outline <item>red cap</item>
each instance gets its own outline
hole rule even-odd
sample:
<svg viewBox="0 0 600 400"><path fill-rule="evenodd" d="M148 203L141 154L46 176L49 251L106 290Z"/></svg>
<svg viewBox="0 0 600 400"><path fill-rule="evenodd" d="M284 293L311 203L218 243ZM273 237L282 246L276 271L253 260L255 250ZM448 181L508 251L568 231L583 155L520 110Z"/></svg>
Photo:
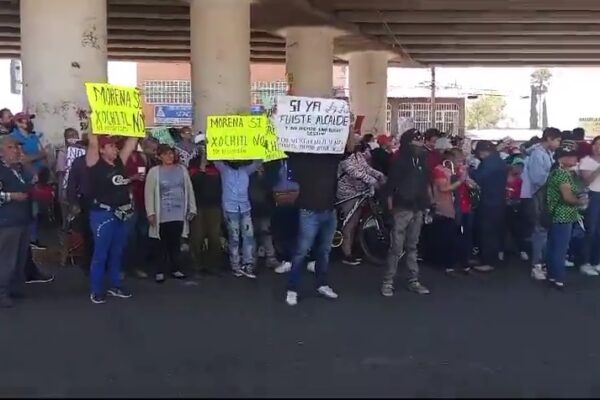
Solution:
<svg viewBox="0 0 600 400"><path fill-rule="evenodd" d="M389 136L385 134L381 134L377 136L377 142L380 146L382 145L386 145L391 144L392 139L391 136Z"/></svg>
<svg viewBox="0 0 600 400"><path fill-rule="evenodd" d="M35 118L35 115L24 112L20 112L15 115L14 115L13 119L16 121L17 120L23 120L30 121L30 120Z"/></svg>
<svg viewBox="0 0 600 400"><path fill-rule="evenodd" d="M102 136L98 136L98 140L99 148L102 148L110 144L116 144L116 141L114 137L105 135L100 135Z"/></svg>

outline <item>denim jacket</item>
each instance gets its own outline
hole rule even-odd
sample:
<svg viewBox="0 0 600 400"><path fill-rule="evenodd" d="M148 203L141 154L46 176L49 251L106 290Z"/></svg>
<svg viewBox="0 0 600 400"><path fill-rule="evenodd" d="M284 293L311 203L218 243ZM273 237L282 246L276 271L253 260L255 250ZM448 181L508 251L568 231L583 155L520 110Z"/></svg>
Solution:
<svg viewBox="0 0 600 400"><path fill-rule="evenodd" d="M234 169L222 161L215 161L213 165L218 169L221 176L222 186L222 204L224 212L241 213L248 212L252 209L249 197L249 178L251 174L255 172L262 163L261 161L255 161L251 164Z"/></svg>

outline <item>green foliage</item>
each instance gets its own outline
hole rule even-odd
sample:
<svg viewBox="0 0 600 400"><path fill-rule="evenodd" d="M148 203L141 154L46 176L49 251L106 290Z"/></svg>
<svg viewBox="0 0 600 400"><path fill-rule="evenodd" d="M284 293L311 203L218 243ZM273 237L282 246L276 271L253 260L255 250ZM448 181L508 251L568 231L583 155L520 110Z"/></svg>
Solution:
<svg viewBox="0 0 600 400"><path fill-rule="evenodd" d="M506 105L504 98L497 96L482 96L467 106L466 117L466 123L467 129L487 129L496 127L498 123L503 117L503 112Z"/></svg>

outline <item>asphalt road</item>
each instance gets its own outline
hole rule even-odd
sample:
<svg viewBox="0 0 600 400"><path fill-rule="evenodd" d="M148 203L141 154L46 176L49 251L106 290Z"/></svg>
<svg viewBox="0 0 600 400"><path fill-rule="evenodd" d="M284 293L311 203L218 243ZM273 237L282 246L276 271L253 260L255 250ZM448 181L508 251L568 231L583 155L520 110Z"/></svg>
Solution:
<svg viewBox="0 0 600 400"><path fill-rule="evenodd" d="M312 277L307 273L304 283L307 292L297 307L291 308L284 303L284 278L267 271L256 282L230 277L201 279L196 286L170 281L163 286L143 281L129 281L135 297L128 300L109 299L108 305L92 305L88 299L86 280L76 268L58 271L56 283L29 287L29 297L21 301L15 309L0 311L0 396L229 396L313 396L418 396L423 397L446 396L600 396L600 279L585 278L571 271L571 284L563 294L530 279L524 266L515 265L489 275L451 277L426 268L422 280L434 293L424 298L400 289L394 298L383 298L378 291L380 271L374 266L350 267L335 265L332 282L341 297L335 303L312 295Z"/></svg>

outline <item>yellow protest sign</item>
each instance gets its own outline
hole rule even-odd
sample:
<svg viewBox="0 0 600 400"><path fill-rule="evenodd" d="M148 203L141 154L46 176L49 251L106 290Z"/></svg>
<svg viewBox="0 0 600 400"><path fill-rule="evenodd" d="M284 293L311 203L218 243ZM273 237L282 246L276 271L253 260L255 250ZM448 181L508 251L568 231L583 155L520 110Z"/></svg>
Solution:
<svg viewBox="0 0 600 400"><path fill-rule="evenodd" d="M264 151L261 141L267 128L268 119L264 116L232 115L226 116L209 116L207 122L206 136L207 140L207 160L247 160L262 159Z"/></svg>
<svg viewBox="0 0 600 400"><path fill-rule="evenodd" d="M286 157L285 153L279 150L277 143L277 139L273 125L266 115L230 115L226 116L209 116L207 122L207 160L262 160L266 162L281 159Z"/></svg>
<svg viewBox="0 0 600 400"><path fill-rule="evenodd" d="M287 154L279 149L277 142L277 137L275 132L274 125L269 121L268 129L265 134L264 139L265 154L262 161L267 162L287 158Z"/></svg>
<svg viewBox="0 0 600 400"><path fill-rule="evenodd" d="M135 88L114 85L103 83L86 83L86 90L87 96L92 112L90 116L92 132L99 135L116 135L134 137L146 137L144 118L139 90Z"/></svg>

